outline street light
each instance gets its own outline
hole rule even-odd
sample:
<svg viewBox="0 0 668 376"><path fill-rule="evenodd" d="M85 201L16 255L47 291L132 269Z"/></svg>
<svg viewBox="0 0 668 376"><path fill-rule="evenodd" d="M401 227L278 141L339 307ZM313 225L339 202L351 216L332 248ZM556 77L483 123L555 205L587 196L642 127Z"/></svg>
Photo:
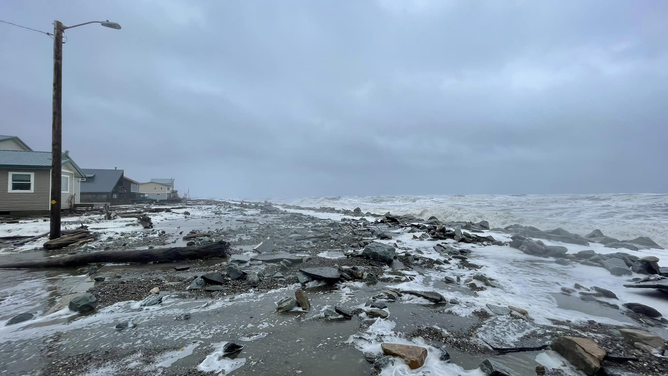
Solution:
<svg viewBox="0 0 668 376"><path fill-rule="evenodd" d="M51 181L50 222L50 239L55 239L60 237L61 233L61 211L62 159L62 119L61 115L62 101L62 35L64 30L94 23L98 23L105 27L120 30L121 26L117 23L108 21L92 21L67 27L56 19L54 23L54 67L53 90L52 117L52 158Z"/></svg>

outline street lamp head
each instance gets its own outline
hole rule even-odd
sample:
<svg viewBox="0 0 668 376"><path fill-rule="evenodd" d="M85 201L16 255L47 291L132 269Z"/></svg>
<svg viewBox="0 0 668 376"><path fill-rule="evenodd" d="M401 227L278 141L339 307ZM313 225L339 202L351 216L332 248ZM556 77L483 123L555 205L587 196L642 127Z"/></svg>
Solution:
<svg viewBox="0 0 668 376"><path fill-rule="evenodd" d="M107 20L108 21L104 21L100 22L102 26L118 30L122 29L121 28L120 24L113 22L111 22Z"/></svg>

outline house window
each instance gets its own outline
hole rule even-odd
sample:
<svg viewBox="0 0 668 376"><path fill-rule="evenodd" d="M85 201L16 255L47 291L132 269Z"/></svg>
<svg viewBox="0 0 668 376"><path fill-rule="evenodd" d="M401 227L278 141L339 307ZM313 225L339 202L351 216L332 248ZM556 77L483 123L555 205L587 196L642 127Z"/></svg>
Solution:
<svg viewBox="0 0 668 376"><path fill-rule="evenodd" d="M23 193L34 193L34 173L30 172L9 172L8 181L8 192Z"/></svg>
<svg viewBox="0 0 668 376"><path fill-rule="evenodd" d="M118 196L115 192L112 196L113 199L117 199L118 197Z"/></svg>
<svg viewBox="0 0 668 376"><path fill-rule="evenodd" d="M64 193L69 193L70 189L69 190L70 180L70 176L66 175L62 175L61 178L61 192Z"/></svg>

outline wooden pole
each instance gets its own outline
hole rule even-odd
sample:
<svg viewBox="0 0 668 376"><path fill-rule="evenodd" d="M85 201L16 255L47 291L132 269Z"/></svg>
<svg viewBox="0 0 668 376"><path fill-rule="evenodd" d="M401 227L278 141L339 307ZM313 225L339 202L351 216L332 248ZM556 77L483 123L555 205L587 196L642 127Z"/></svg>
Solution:
<svg viewBox="0 0 668 376"><path fill-rule="evenodd" d="M60 237L61 233L61 187L62 180L61 176L62 172L62 119L61 115L62 101L62 36L64 30L62 22L56 20L54 23L54 61L53 84L52 123L52 157L51 180L50 222L50 239L55 239Z"/></svg>

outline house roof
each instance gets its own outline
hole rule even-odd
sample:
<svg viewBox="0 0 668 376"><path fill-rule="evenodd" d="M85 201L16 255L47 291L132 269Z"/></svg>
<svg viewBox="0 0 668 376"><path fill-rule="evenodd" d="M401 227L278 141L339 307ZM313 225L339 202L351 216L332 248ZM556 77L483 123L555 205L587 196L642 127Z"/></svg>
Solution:
<svg viewBox="0 0 668 376"><path fill-rule="evenodd" d="M20 144L28 151L32 151L32 149L26 144L17 136L7 135L0 135L0 141L10 140L14 140L18 142Z"/></svg>
<svg viewBox="0 0 668 376"><path fill-rule="evenodd" d="M160 184L169 186L173 188L175 179L166 179L152 178L150 182L152 182Z"/></svg>
<svg viewBox="0 0 668 376"><path fill-rule="evenodd" d="M139 182L126 176L124 176L124 179L130 181L132 183L136 184L140 184Z"/></svg>
<svg viewBox="0 0 668 376"><path fill-rule="evenodd" d="M51 152L22 151L6 150L0 150L0 167L9 168L20 168L43 169L47 169L51 167L52 163ZM83 172L69 155L66 151L62 156L62 164L70 163L81 177L85 176L84 172Z"/></svg>
<svg viewBox="0 0 668 376"><path fill-rule="evenodd" d="M89 193L112 192L119 180L123 177L124 171L115 169L82 169L86 176L86 180L81 182L81 193Z"/></svg>
<svg viewBox="0 0 668 376"><path fill-rule="evenodd" d="M165 186L170 187L172 186L169 184L153 181L148 181L150 182L139 183L140 185L151 184L156 184Z"/></svg>

